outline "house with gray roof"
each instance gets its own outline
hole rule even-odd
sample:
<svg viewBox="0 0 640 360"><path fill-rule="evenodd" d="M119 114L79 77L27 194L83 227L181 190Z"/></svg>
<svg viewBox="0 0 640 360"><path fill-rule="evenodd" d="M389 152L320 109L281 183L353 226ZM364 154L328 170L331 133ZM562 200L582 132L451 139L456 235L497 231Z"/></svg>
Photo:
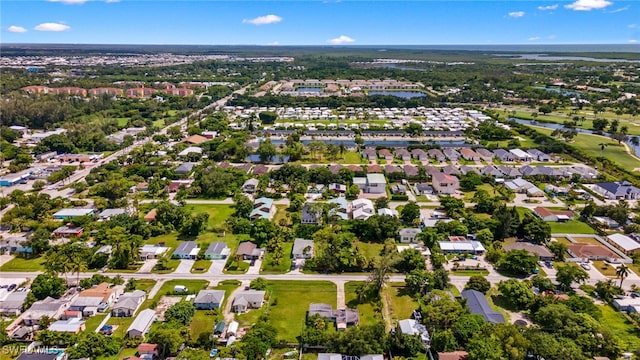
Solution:
<svg viewBox="0 0 640 360"><path fill-rule="evenodd" d="M414 319L404 319L399 321L398 322L398 328L401 333L405 335L412 336L419 335L423 344L430 344L430 337L426 326L420 323Z"/></svg>
<svg viewBox="0 0 640 360"><path fill-rule="evenodd" d="M497 149L493 151L493 152L496 158L497 158L501 161L506 162L513 162L516 160L516 156L512 153L503 149Z"/></svg>
<svg viewBox="0 0 640 360"><path fill-rule="evenodd" d="M47 317L51 319L59 319L63 313L63 312L67 310L69 306L69 301L62 299L56 299L49 297L42 300L34 302L30 308L24 312L22 316L23 324L27 326L31 326L38 325L40 321L43 317Z"/></svg>
<svg viewBox="0 0 640 360"><path fill-rule="evenodd" d="M64 320L58 320L50 324L47 330L49 331L65 333L77 334L81 331L85 331L85 322L78 318L71 318Z"/></svg>
<svg viewBox="0 0 640 360"><path fill-rule="evenodd" d="M225 242L214 242L210 243L207 249L204 254L205 259L212 260L217 260L226 259L230 253L230 249Z"/></svg>
<svg viewBox="0 0 640 360"><path fill-rule="evenodd" d="M447 165L442 168L442 173L449 175L460 175L460 171L457 166L453 165Z"/></svg>
<svg viewBox="0 0 640 360"><path fill-rule="evenodd" d="M176 249L172 254L172 258L187 259L196 259L199 253L200 249L195 241L183 241L179 243Z"/></svg>
<svg viewBox="0 0 640 360"><path fill-rule="evenodd" d="M421 233L421 230L418 228L404 228L399 230L400 242L403 243L412 243L416 242L417 235Z"/></svg>
<svg viewBox="0 0 640 360"><path fill-rule="evenodd" d="M427 152L427 153L429 157L434 159L439 162L443 162L446 161L446 157L444 153L439 149L429 149Z"/></svg>
<svg viewBox="0 0 640 360"><path fill-rule="evenodd" d="M480 169L480 173L484 176L489 176L500 177L504 174L498 168L492 165L489 165L485 166Z"/></svg>
<svg viewBox="0 0 640 360"><path fill-rule="evenodd" d="M516 178L521 176L522 175L518 169L514 167L504 166L506 165L501 165L497 167L499 171L503 173L506 178Z"/></svg>
<svg viewBox="0 0 640 360"><path fill-rule="evenodd" d="M640 189L634 186L628 181L621 181L617 182L609 182L595 183L594 190L606 198L612 200L635 200L640 199Z"/></svg>
<svg viewBox="0 0 640 360"><path fill-rule="evenodd" d="M452 161L457 161L461 156L459 152L452 148L448 148L444 149L443 153L446 157L448 159Z"/></svg>
<svg viewBox="0 0 640 360"><path fill-rule="evenodd" d="M400 173L403 171L401 167L397 165L390 164L386 164L384 170L386 174L396 173Z"/></svg>
<svg viewBox="0 0 640 360"><path fill-rule="evenodd" d="M127 214L127 210L124 208L109 208L111 209L106 209L99 213L99 216L98 214L100 220L106 221L112 218L113 217L124 214Z"/></svg>
<svg viewBox="0 0 640 360"><path fill-rule="evenodd" d="M146 292L139 290L134 290L134 291L125 293L120 296L116 302L112 307L111 312L112 317L130 317L134 315L140 305L144 301L146 297Z"/></svg>
<svg viewBox="0 0 640 360"><path fill-rule="evenodd" d="M417 148L419 149L413 149L411 152L411 156L416 159L420 161L427 161L429 157L429 155L424 150Z"/></svg>
<svg viewBox="0 0 640 360"><path fill-rule="evenodd" d="M486 298L484 294L480 292L475 290L468 289L462 291L461 294L462 298L466 300L466 305L469 310L472 314L477 314L482 315L484 319L488 322L495 323L504 323L505 321L504 317L501 313L496 311L492 309Z"/></svg>
<svg viewBox="0 0 640 360"><path fill-rule="evenodd" d="M531 149L526 152L532 157L533 161L544 162L549 162L551 159L551 157L545 153L537 149Z"/></svg>
<svg viewBox="0 0 640 360"><path fill-rule="evenodd" d="M264 290L245 290L237 293L234 299L232 306L232 311L236 313L243 313L251 309L257 309L262 307L266 293Z"/></svg>
<svg viewBox="0 0 640 360"><path fill-rule="evenodd" d="M349 205L347 200L343 197L339 197L328 200L327 202L329 205L329 216L331 217L335 216L343 220L348 220L349 216L348 217L349 211ZM330 204L336 204L335 205Z"/></svg>
<svg viewBox="0 0 640 360"><path fill-rule="evenodd" d="M254 193L257 189L259 184L259 180L255 178L251 178L244 182L242 186L242 191L248 193Z"/></svg>
<svg viewBox="0 0 640 360"><path fill-rule="evenodd" d="M322 303L310 303L307 315L309 317L317 315L324 319L335 323L338 330L344 330L350 326L357 326L359 322L359 313L357 309L352 309L350 308L333 310L331 305Z"/></svg>
<svg viewBox="0 0 640 360"><path fill-rule="evenodd" d="M372 173L374 174L370 173L366 175L366 192L371 193L386 193L386 180L383 174Z"/></svg>
<svg viewBox="0 0 640 360"><path fill-rule="evenodd" d="M322 219L323 208L320 204L308 202L304 204L301 215L301 223L306 224L313 224L317 225L321 223Z"/></svg>
<svg viewBox="0 0 640 360"><path fill-rule="evenodd" d="M408 164L403 167L405 175L408 177L415 177L419 175L419 171L417 167L412 165L408 165Z"/></svg>
<svg viewBox="0 0 640 360"><path fill-rule="evenodd" d="M265 249L261 248L257 248L257 245L252 242L247 241L240 243L236 252L237 256L242 256L243 260L248 260L259 259L262 255Z"/></svg>
<svg viewBox="0 0 640 360"><path fill-rule="evenodd" d="M475 150L478 155L479 155L481 159L486 161L489 162L493 160L494 154L490 151L486 149L482 148L480 148Z"/></svg>
<svg viewBox="0 0 640 360"><path fill-rule="evenodd" d="M28 292L26 291L21 291L19 292L13 292L7 295L4 300L0 301L0 315L10 316L14 316L18 315L23 311L24 305Z"/></svg>
<svg viewBox="0 0 640 360"><path fill-rule="evenodd" d="M433 194L434 190L432 186L428 184L424 183L416 183L414 186L415 191L417 195L429 195Z"/></svg>
<svg viewBox="0 0 640 360"><path fill-rule="evenodd" d="M127 337L133 338L140 337L144 336L149 330L156 318L155 310L149 309L143 309L134 320L129 327L126 332Z"/></svg>
<svg viewBox="0 0 640 360"><path fill-rule="evenodd" d="M314 244L313 240L299 238L295 238L292 250L292 259L308 259L313 257L315 251Z"/></svg>
<svg viewBox="0 0 640 360"><path fill-rule="evenodd" d="M476 174L480 174L480 172L477 167L473 166L465 165L461 165L459 169L460 173L464 175L465 175L470 172L475 172Z"/></svg>
<svg viewBox="0 0 640 360"><path fill-rule="evenodd" d="M411 155L407 150L403 148L399 148L394 151L394 156L404 161L408 161L411 159Z"/></svg>
<svg viewBox="0 0 640 360"><path fill-rule="evenodd" d="M319 353L317 359L318 360L342 360L342 356L341 354L333 353Z"/></svg>
<svg viewBox="0 0 640 360"><path fill-rule="evenodd" d="M200 290L195 299L194 300L194 305L196 309L205 310L216 309L220 308L224 300L225 294L225 290Z"/></svg>
<svg viewBox="0 0 640 360"><path fill-rule="evenodd" d="M362 157L363 157L370 161L376 161L377 157L377 153L376 153L375 149L371 148L365 148L365 149L361 151L361 153Z"/></svg>
<svg viewBox="0 0 640 360"><path fill-rule="evenodd" d="M191 162L185 162L181 164L173 171L177 174L180 175L187 175L192 172L196 164Z"/></svg>

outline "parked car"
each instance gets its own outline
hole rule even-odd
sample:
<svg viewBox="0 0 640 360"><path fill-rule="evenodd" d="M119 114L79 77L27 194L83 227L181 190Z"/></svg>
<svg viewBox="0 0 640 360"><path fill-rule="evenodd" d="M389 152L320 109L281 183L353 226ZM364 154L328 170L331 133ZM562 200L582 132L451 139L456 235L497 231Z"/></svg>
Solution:
<svg viewBox="0 0 640 360"><path fill-rule="evenodd" d="M15 288L16 290L17 285L15 284L11 284L9 285L7 290L10 292L14 290Z"/></svg>
<svg viewBox="0 0 640 360"><path fill-rule="evenodd" d="M580 265L583 269L587 270L591 270L591 268L589 264L587 263L581 263Z"/></svg>

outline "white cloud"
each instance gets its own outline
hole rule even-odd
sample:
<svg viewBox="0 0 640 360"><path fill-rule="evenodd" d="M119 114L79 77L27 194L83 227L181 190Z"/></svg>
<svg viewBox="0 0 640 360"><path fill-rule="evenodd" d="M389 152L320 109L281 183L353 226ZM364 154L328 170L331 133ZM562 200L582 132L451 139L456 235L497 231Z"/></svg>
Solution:
<svg viewBox="0 0 640 360"><path fill-rule="evenodd" d="M638 40L634 39L630 39L629 41L628 39L628 43L638 43Z"/></svg>
<svg viewBox="0 0 640 360"><path fill-rule="evenodd" d="M44 23L37 25L34 29L38 31L51 32L57 32L66 31L72 29L68 25L60 23Z"/></svg>
<svg viewBox="0 0 640 360"><path fill-rule="evenodd" d="M355 42L355 39L345 35L344 35L339 36L339 37L327 40L328 43L333 44L340 44L351 43Z"/></svg>
<svg viewBox="0 0 640 360"><path fill-rule="evenodd" d="M105 0L106 3L116 3L120 2L120 0Z"/></svg>
<svg viewBox="0 0 640 360"><path fill-rule="evenodd" d="M635 24L630 24L626 27L633 29L638 27L638 25L634 23Z"/></svg>
<svg viewBox="0 0 640 360"><path fill-rule="evenodd" d="M525 14L525 12L523 11L517 11L513 12L509 12L508 15L510 17L515 18L519 18L524 16Z"/></svg>
<svg viewBox="0 0 640 360"><path fill-rule="evenodd" d="M22 33L27 32L27 29L21 26L12 25L7 28L8 33L9 32L14 33Z"/></svg>
<svg viewBox="0 0 640 360"><path fill-rule="evenodd" d="M537 36L532 36L534 37L529 37L528 40L531 41L537 41L541 39L541 37Z"/></svg>
<svg viewBox="0 0 640 360"><path fill-rule="evenodd" d="M548 11L557 9L559 5L557 4L553 4L555 5L542 6L538 6L537 9L543 11Z"/></svg>
<svg viewBox="0 0 640 360"><path fill-rule="evenodd" d="M613 4L613 3L607 0L578 0L571 4L565 5L565 8L570 9L577 11L589 11L593 9L602 9Z"/></svg>
<svg viewBox="0 0 640 360"><path fill-rule="evenodd" d="M277 46L281 44L277 41L274 41L267 44L269 46Z"/></svg>
<svg viewBox="0 0 640 360"><path fill-rule="evenodd" d="M245 19L244 18L243 23L247 23L255 25L262 25L278 23L282 21L282 18L279 16L271 14L263 16L261 16L257 17L253 19Z"/></svg>
<svg viewBox="0 0 640 360"><path fill-rule="evenodd" d="M83 4L89 0L49 0L47 1L54 2L59 2L65 4Z"/></svg>
<svg viewBox="0 0 640 360"><path fill-rule="evenodd" d="M617 13L625 11L629 9L630 8L629 6L625 6L625 7L620 8L609 11L607 12L610 13Z"/></svg>

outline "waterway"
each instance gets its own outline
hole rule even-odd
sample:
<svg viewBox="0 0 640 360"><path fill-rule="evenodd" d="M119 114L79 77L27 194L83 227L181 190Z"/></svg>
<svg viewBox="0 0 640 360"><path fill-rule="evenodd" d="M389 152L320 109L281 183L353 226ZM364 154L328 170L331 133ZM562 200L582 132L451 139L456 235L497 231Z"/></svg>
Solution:
<svg viewBox="0 0 640 360"><path fill-rule="evenodd" d="M390 96L394 96L407 99L418 97L422 97L426 96L424 93L416 91L377 91L373 90L375 91L370 91L369 90L368 95L372 96L377 95Z"/></svg>

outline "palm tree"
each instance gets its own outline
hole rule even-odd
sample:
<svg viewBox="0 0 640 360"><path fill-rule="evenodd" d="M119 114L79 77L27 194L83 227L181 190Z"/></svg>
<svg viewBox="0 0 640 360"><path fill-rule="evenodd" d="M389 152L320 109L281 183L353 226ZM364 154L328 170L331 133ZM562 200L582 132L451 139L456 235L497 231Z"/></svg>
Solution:
<svg viewBox="0 0 640 360"><path fill-rule="evenodd" d="M79 274L88 270L88 267L86 259L83 253L84 252L78 252L77 255L73 256L70 260L71 270L71 272L76 273L76 286L79 286Z"/></svg>
<svg viewBox="0 0 640 360"><path fill-rule="evenodd" d="M605 148L608 147L609 144L607 143L599 143L601 144L597 144L599 145L601 150L601 154L602 154Z"/></svg>
<svg viewBox="0 0 640 360"><path fill-rule="evenodd" d="M617 268L616 271L616 276L620 278L620 286L622 289L622 284L624 280L629 274L629 267L624 264L623 264Z"/></svg>

